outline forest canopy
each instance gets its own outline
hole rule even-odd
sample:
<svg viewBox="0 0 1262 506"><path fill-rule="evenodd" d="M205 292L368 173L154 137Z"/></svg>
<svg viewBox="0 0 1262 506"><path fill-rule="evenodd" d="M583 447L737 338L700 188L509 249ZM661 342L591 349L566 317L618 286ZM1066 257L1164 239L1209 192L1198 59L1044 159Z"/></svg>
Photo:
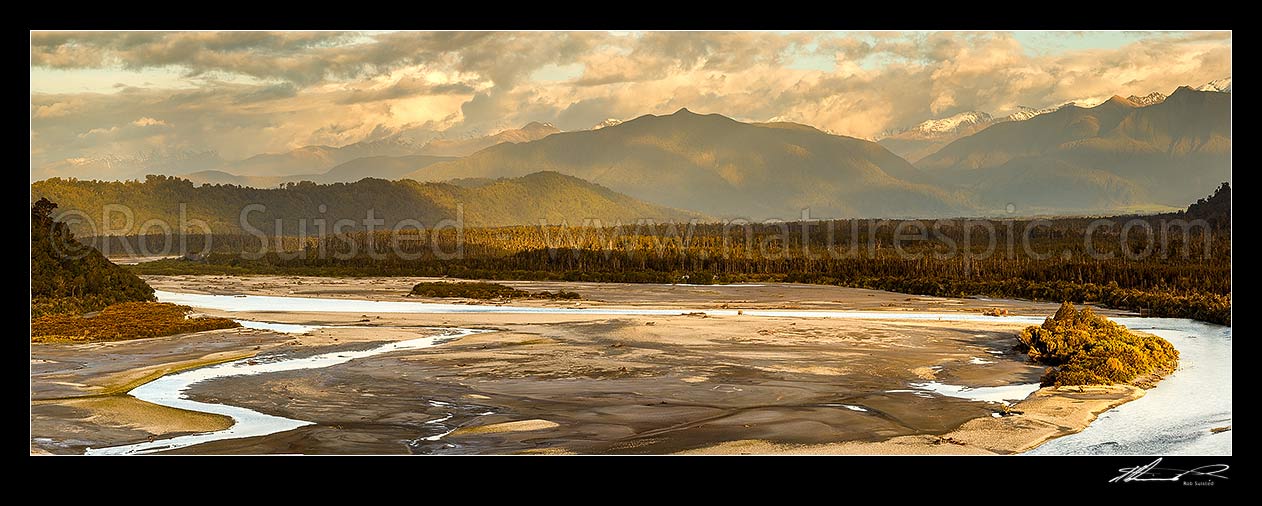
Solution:
<svg viewBox="0 0 1262 506"><path fill-rule="evenodd" d="M39 199L31 208L31 303L32 317L57 313L81 313L98 310L115 303L133 301L154 301L153 289L132 272L113 264L94 248L80 243L65 224L52 219L51 215L57 204L45 199Z"/></svg>

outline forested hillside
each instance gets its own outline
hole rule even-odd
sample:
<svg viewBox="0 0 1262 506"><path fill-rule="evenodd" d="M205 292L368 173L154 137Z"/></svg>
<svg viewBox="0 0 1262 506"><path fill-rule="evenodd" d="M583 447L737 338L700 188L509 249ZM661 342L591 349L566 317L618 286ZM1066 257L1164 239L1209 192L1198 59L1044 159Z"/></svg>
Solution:
<svg viewBox="0 0 1262 506"><path fill-rule="evenodd" d="M250 232L241 224L244 212L248 225L269 235L319 235L318 219L329 233L337 220L351 220L342 231L361 230L370 209L375 219L385 220L379 228L390 228L404 220L415 220L429 228L443 220L462 218L466 226L480 226L548 223L579 223L591 217L605 223L646 219L657 221L687 221L701 215L642 202L580 179L551 172L542 172L511 179L495 180L475 185L366 179L353 183L317 184L306 181L271 190L229 185L196 185L184 179L151 175L144 181L115 182L53 179L32 183L32 195L59 201L64 208L80 211L93 220L97 229L91 230L86 223L74 223L75 233L101 235L111 230L116 235L162 232L158 227L140 232L139 226L150 220L159 220L179 232L182 205L185 230L201 234L204 230L192 223L200 219L216 234ZM132 214L128 228L127 213Z"/></svg>
<svg viewBox="0 0 1262 506"><path fill-rule="evenodd" d="M66 224L54 221L51 216L57 204L42 198L31 207L31 299L33 316L52 313L94 311L118 302L154 300L153 289L133 273L110 262L100 252L77 241Z"/></svg>
<svg viewBox="0 0 1262 506"><path fill-rule="evenodd" d="M1217 229L1229 229L1231 222L1231 188L1229 183L1225 182L1208 198L1203 198L1190 205L1185 214L1189 218L1206 220Z"/></svg>

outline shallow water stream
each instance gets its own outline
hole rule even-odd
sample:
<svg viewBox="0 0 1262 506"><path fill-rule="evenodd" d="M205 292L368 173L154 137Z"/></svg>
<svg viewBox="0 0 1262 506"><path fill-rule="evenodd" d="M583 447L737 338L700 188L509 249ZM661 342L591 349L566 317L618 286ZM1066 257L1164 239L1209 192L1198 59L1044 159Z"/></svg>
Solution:
<svg viewBox="0 0 1262 506"><path fill-rule="evenodd" d="M1084 431L1050 441L1028 453L1040 455L1089 454L1188 454L1231 455L1232 447L1231 431L1212 434L1210 429L1231 426L1231 328L1183 319L1151 318L1114 318L1118 323L1161 336L1171 342L1181 353L1180 368L1142 398L1104 413ZM241 360L165 376L130 391L134 397L160 405L229 416L236 422L230 429L121 446L88 450L87 454L130 454L155 452L218 440L258 436L286 431L311 424L227 405L197 402L184 397L184 392L196 383L214 378L325 367L393 351L432 347L445 341L480 331L471 329L447 329L449 333L390 343L363 351L341 351L301 358L264 360ZM738 311L725 309L556 308L272 296L210 295L157 291L159 301L233 312L447 313L643 315L675 315L692 312L733 316ZM996 321L995 317L966 313L924 313L878 311L744 310L744 316L841 318L895 320ZM1038 386L1025 385L971 389L936 383L910 385L925 392L988 401L1010 401L1025 397ZM310 330L313 326L243 321L245 327L290 332ZM1044 319L1035 317L1004 317L1005 322L1038 324Z"/></svg>

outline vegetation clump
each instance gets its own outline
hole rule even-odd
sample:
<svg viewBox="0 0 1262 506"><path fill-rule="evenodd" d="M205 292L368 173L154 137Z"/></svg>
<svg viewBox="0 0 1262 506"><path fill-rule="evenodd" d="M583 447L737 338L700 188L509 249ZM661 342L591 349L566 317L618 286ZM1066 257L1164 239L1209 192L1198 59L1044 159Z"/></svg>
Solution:
<svg viewBox="0 0 1262 506"><path fill-rule="evenodd" d="M1157 336L1137 334L1110 320L1095 314L1090 308L1076 309L1072 303L1064 302L1055 314L1039 326L1031 326L1020 332L1018 349L1027 354L1031 361L1050 366L1042 379L1043 386L1054 386L1129 383L1145 375L1166 373L1175 369L1180 355L1169 342Z"/></svg>
<svg viewBox="0 0 1262 506"><path fill-rule="evenodd" d="M577 300L581 298L580 294L571 291L561 290L557 290L556 292L542 291L531 294L531 298L537 298L553 300Z"/></svg>
<svg viewBox="0 0 1262 506"><path fill-rule="evenodd" d="M443 298L498 299L528 298L533 299L564 300L574 300L582 298L578 293L562 290L554 292L547 291L533 292L526 291L495 283L477 282L423 282L415 285L410 294L417 296Z"/></svg>
<svg viewBox="0 0 1262 506"><path fill-rule="evenodd" d="M240 327L239 323L231 319L215 317L188 317L193 308L176 304L153 302L125 302L108 306L96 314L83 315L71 314L51 314L34 318L31 325L32 343L63 342L115 341L155 337L219 329Z"/></svg>
<svg viewBox="0 0 1262 506"><path fill-rule="evenodd" d="M33 318L51 314L80 314L101 309L118 302L154 300L153 289L135 274L112 263L97 250L78 241L65 223L55 221L51 213L59 206L46 199L41 199L32 205L31 214L31 310Z"/></svg>

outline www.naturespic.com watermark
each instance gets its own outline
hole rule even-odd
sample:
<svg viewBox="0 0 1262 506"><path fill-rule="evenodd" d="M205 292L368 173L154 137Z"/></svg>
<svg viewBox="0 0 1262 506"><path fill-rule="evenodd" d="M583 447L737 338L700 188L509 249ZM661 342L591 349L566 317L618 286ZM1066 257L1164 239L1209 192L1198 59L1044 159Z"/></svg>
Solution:
<svg viewBox="0 0 1262 506"><path fill-rule="evenodd" d="M882 257L943 260L965 258L973 260L1027 258L1032 260L1086 258L1091 260L1169 258L1207 258L1212 255L1214 230L1206 220L1177 217L985 219L981 218L926 219L817 219L806 208L792 220L732 218L717 221L659 222L651 218L607 221L592 217L573 223L540 219L528 226L468 227L463 204L456 206L454 216L427 220L409 217L385 216L370 208L359 219L330 215L328 206L320 203L311 217L276 216L263 204L244 205L231 222L221 223L189 211L189 205L180 203L174 221L164 217L143 217L126 204L107 204L96 213L67 209L54 216L109 257L203 257L212 252L236 254L245 259L257 259L272 253L284 259L303 258L437 259L452 260L466 258L467 245L496 243L509 250L544 250L553 258L569 253L635 251L643 254L757 257L767 259L824 259Z"/></svg>

